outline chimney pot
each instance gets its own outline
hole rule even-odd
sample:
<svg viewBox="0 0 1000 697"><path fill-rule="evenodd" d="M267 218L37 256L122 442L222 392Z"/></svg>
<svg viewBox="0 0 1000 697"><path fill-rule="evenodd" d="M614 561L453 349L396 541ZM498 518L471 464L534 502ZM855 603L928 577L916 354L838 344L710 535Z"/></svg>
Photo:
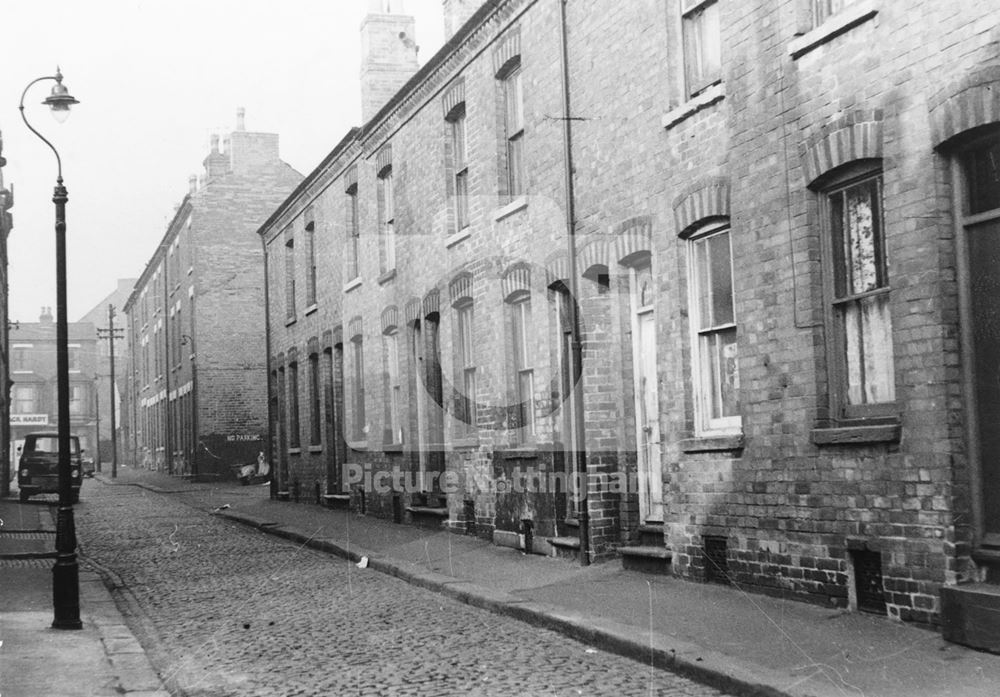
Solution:
<svg viewBox="0 0 1000 697"><path fill-rule="evenodd" d="M245 108L240 106L237 110L237 118L236 131L245 131Z"/></svg>

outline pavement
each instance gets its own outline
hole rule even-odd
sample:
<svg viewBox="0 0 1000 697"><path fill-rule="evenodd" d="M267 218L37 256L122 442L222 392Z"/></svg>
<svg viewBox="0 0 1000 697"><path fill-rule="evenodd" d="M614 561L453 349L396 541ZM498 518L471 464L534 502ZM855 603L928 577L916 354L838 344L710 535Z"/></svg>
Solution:
<svg viewBox="0 0 1000 697"><path fill-rule="evenodd" d="M0 499L0 660L0 693L5 697L72 697L93 696L170 697L99 574L80 561L79 594L82 630L53 629L52 568L55 557L55 497L41 496L24 503L17 502L16 488L13 498Z"/></svg>
<svg viewBox="0 0 1000 697"><path fill-rule="evenodd" d="M995 697L1000 691L1000 657L945 642L937 632L879 617L744 592L740 589L624 570L615 561L583 567L571 561L524 554L471 536L407 526L314 504L271 501L268 487L194 483L121 465L114 481L105 472L87 485L135 486L180 500L193 507L312 548L358 562L362 567L391 575L477 607L550 629L610 651L677 672L735 695L813 697L980 697ZM89 572L81 572L81 609L85 626L81 633L49 630L50 573L24 579L32 585L17 604L8 600L7 587L23 587L19 580L7 584L8 567L4 571L0 657L4 657L0 694L147 694L133 687L112 650L120 647L113 637L128 630L107 594ZM55 687L30 691L31 678L6 685L8 664L29 671L46 663L37 655L60 656L52 640L79 636L76 646L90 646L103 668L88 671L93 691L59 692ZM18 529L52 529L42 520L49 507L3 501L0 513L7 531L17 520ZM119 682L117 692L101 692L111 680ZM76 662L60 673L65 681ZM126 636L120 646L136 649ZM7 541L0 539L0 552L5 553Z"/></svg>

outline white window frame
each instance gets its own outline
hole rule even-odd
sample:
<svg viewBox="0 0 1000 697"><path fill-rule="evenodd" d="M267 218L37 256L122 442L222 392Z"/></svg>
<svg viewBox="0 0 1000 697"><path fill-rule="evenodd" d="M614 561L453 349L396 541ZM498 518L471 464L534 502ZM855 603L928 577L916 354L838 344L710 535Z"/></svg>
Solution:
<svg viewBox="0 0 1000 697"><path fill-rule="evenodd" d="M383 351L385 363L386 394L387 402L385 413L387 422L385 428L389 437L385 444L398 445L403 444L402 411L402 389L399 360L399 332L397 327L393 326L386 329L383 335Z"/></svg>
<svg viewBox="0 0 1000 697"><path fill-rule="evenodd" d="M708 394L721 392L721 370L716 361L713 366L709 364L705 341L724 332L736 330L738 342L738 319L736 313L735 277L733 263L731 229L728 221L706 225L687 238L688 305L689 309L692 382L694 392L695 426L698 435L728 434L741 432L742 426L742 415L712 416L712 400ZM732 322L709 326L703 326L701 307L700 287L703 280L700 276L696 255L698 245L705 244L708 239L723 234L727 235L729 243L729 253L731 292L734 304ZM736 383L735 390L740 391L739 370L737 353ZM721 394L715 395L721 405Z"/></svg>
<svg viewBox="0 0 1000 697"><path fill-rule="evenodd" d="M719 0L681 0L681 37L683 72L685 96L690 99L697 96L712 86L722 81L722 44ZM708 12L714 13L715 26L705 20ZM694 37L698 39L698 45L693 47L690 43ZM697 57L697 65L693 64L692 57ZM717 65L708 65L713 59ZM708 34L714 30L715 36ZM714 47L710 42L714 39Z"/></svg>
<svg viewBox="0 0 1000 697"><path fill-rule="evenodd" d="M476 379L476 369L474 353L474 303L470 300L465 300L455 305L455 354L458 365L458 371L462 381L462 389L468 405L468 411L464 414L466 421L459 420L459 427L468 435L474 434L477 430L476 397L477 388Z"/></svg>
<svg viewBox="0 0 1000 697"><path fill-rule="evenodd" d="M534 405L535 383L533 354L530 343L531 331L531 294L523 291L508 300L511 323L511 340L514 375L514 392L517 402L522 408L519 418L519 430L522 440L531 441L536 435L537 426Z"/></svg>

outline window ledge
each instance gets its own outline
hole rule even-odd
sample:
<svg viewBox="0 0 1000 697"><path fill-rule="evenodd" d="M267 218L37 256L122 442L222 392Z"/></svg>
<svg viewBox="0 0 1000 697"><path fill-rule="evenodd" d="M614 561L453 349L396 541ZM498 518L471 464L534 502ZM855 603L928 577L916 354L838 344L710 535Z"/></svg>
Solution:
<svg viewBox="0 0 1000 697"><path fill-rule="evenodd" d="M898 424L889 424L845 426L828 428L814 428L811 432L811 440L816 445L844 445L878 443L894 443L899 442L902 428Z"/></svg>
<svg viewBox="0 0 1000 697"><path fill-rule="evenodd" d="M187 271L188 276L189 275L193 274L194 268L192 265Z"/></svg>
<svg viewBox="0 0 1000 697"><path fill-rule="evenodd" d="M303 450L299 447L293 447L288 449L288 454L290 455L294 455L296 456L301 455L302 451Z"/></svg>
<svg viewBox="0 0 1000 697"><path fill-rule="evenodd" d="M795 60L821 45L844 33L854 27L869 20L877 14L876 4L875 0L861 0L846 7L835 15L829 18L819 26L792 40L788 46L788 54Z"/></svg>
<svg viewBox="0 0 1000 697"><path fill-rule="evenodd" d="M506 450L498 451L498 453L502 458L507 460L522 459L535 459L539 458L538 447L530 445L524 445L511 448Z"/></svg>
<svg viewBox="0 0 1000 697"><path fill-rule="evenodd" d="M308 316L314 313L318 310L318 306L315 302L305 308L304 313L303 311L304 316Z"/></svg>
<svg viewBox="0 0 1000 697"><path fill-rule="evenodd" d="M308 448L308 452L311 453L320 453L324 450L322 445L310 445Z"/></svg>
<svg viewBox="0 0 1000 697"><path fill-rule="evenodd" d="M351 449L357 451L368 451L368 445L367 440L358 440L356 441L347 441L347 446Z"/></svg>
<svg viewBox="0 0 1000 697"><path fill-rule="evenodd" d="M379 276L377 280L378 284L383 285L387 283L395 278L397 272L395 267L386 271Z"/></svg>
<svg viewBox="0 0 1000 697"><path fill-rule="evenodd" d="M456 449L471 449L478 448L480 443L478 436L470 436L472 437L456 438L451 441L451 446Z"/></svg>
<svg viewBox="0 0 1000 697"><path fill-rule="evenodd" d="M666 113L660 121L664 129L670 129L677 125L696 113L724 99L725 95L724 83L720 82L711 86L700 94L674 109Z"/></svg>
<svg viewBox="0 0 1000 697"><path fill-rule="evenodd" d="M358 276L344 284L342 291L345 293L349 292L362 285L362 280L360 276Z"/></svg>
<svg viewBox="0 0 1000 697"><path fill-rule="evenodd" d="M499 222L504 219L527 208L528 202L526 196L522 195L494 211L493 216L495 222Z"/></svg>
<svg viewBox="0 0 1000 697"><path fill-rule="evenodd" d="M287 318L285 324L286 327L290 326L296 323L296 321L297 321L295 317L290 317L292 318Z"/></svg>
<svg viewBox="0 0 1000 697"><path fill-rule="evenodd" d="M712 452L735 451L742 451L745 445L745 439L743 433L710 435L682 439L679 444L681 451L687 453Z"/></svg>
<svg viewBox="0 0 1000 697"><path fill-rule="evenodd" d="M403 453L403 444L399 443L395 443L393 444L382 444L382 452L389 453Z"/></svg>
<svg viewBox="0 0 1000 697"><path fill-rule="evenodd" d="M471 233L471 229L467 225L467 227L458 232L451 235L446 238L445 243L446 248L450 248L470 237Z"/></svg>

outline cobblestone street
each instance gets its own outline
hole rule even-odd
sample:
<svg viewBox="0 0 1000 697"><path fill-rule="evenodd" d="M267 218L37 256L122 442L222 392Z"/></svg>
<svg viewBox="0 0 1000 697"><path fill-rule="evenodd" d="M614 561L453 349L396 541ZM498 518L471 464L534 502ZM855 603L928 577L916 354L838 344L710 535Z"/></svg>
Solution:
<svg viewBox="0 0 1000 697"><path fill-rule="evenodd" d="M391 577L218 518L183 503L178 497L131 486L112 486L97 482L88 484L83 504L76 510L82 555L116 574L133 595L146 618L135 618L159 644L153 654L166 681L188 695L640 695L698 696L719 695L718 691L528 625L462 604Z"/></svg>

